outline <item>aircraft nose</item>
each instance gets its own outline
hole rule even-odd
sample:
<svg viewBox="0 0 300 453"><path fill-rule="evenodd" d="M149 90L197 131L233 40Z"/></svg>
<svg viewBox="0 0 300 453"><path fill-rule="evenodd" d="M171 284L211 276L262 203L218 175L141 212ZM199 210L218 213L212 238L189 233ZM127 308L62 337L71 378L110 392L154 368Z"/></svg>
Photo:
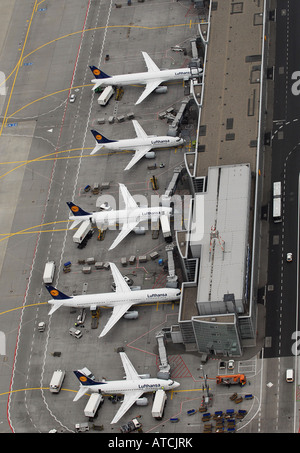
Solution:
<svg viewBox="0 0 300 453"><path fill-rule="evenodd" d="M173 388L176 388L180 386L180 384L178 382L174 381L173 386Z"/></svg>

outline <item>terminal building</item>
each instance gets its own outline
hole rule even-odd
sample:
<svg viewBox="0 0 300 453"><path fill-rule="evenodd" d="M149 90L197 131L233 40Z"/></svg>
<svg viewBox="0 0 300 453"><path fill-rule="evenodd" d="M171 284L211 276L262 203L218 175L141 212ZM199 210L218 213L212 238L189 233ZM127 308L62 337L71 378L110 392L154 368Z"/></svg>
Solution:
<svg viewBox="0 0 300 453"><path fill-rule="evenodd" d="M248 304L249 296L250 250L249 244L250 232L251 169L249 163L208 168L208 176L203 180L203 193L197 193L191 202L187 229L176 233L176 240L184 274L178 321L185 349L195 349L200 352L215 355L238 356L242 354L242 339L254 338L255 310L251 311Z"/></svg>
<svg viewBox="0 0 300 453"><path fill-rule="evenodd" d="M170 336L173 342L183 343L186 349L213 356L241 357L246 347L256 346L257 324L257 294L259 259L260 194L262 189L261 172L263 165L262 149L264 127L261 113L265 106L262 94L265 87L264 69L265 61L264 36L265 11L262 2L205 2L199 14L199 35L192 40L193 62L197 64L197 53L204 66L201 80L197 75L189 80L189 101L186 105L187 115L198 116L196 127L196 139L191 150L184 155L184 163L192 196L187 220L181 230L174 232L182 274L181 297L177 324L170 327Z"/></svg>

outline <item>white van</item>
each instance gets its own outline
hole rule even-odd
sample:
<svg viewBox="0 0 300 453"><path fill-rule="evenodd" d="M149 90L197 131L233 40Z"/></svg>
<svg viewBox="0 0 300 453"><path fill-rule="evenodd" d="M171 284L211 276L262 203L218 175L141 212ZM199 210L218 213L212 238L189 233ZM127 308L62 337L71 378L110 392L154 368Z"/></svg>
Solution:
<svg viewBox="0 0 300 453"><path fill-rule="evenodd" d="M287 369L286 372L286 382L294 382L294 370L292 369Z"/></svg>
<svg viewBox="0 0 300 453"><path fill-rule="evenodd" d="M51 379L49 388L50 392L55 393L59 393L60 390L64 379L65 377L65 371L63 370L55 370Z"/></svg>

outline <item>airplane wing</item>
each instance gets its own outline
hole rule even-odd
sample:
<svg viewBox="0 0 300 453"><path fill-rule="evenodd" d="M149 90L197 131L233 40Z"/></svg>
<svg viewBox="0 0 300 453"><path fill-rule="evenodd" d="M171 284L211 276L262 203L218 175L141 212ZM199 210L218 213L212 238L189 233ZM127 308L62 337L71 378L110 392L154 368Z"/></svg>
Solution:
<svg viewBox="0 0 300 453"><path fill-rule="evenodd" d="M116 287L116 292L129 292L131 291L129 286L128 285L125 281L122 275L115 264L113 263L108 263L110 264L110 268L112 272L113 277Z"/></svg>
<svg viewBox="0 0 300 453"><path fill-rule="evenodd" d="M148 136L141 126L138 122L137 120L132 120L133 126L134 126L137 137L142 138L148 138Z"/></svg>
<svg viewBox="0 0 300 453"><path fill-rule="evenodd" d="M144 58L146 64L149 72L160 72L160 70L157 65L156 65L148 54L149 53L143 52L142 53L142 54Z"/></svg>
<svg viewBox="0 0 300 453"><path fill-rule="evenodd" d="M163 80L153 80L148 83L147 83L145 88L143 92L135 104L135 105L139 104L150 94L159 86L162 81Z"/></svg>
<svg viewBox="0 0 300 453"><path fill-rule="evenodd" d="M134 209L138 208L138 206L134 199L129 192L126 186L125 185L120 183L119 185L120 191L126 207L126 209Z"/></svg>
<svg viewBox="0 0 300 453"><path fill-rule="evenodd" d="M138 374L128 357L125 352L120 352L120 357L122 361L122 365L123 365L127 380L136 380L141 379Z"/></svg>
<svg viewBox="0 0 300 453"><path fill-rule="evenodd" d="M138 146L133 157L129 163L125 168L124 170L128 170L138 162L146 153L152 149L152 146Z"/></svg>
<svg viewBox="0 0 300 453"><path fill-rule="evenodd" d="M132 306L132 302L127 304L118 305L113 308L112 314L108 321L103 330L100 334L99 337L100 338L106 335L109 331L118 321L130 308ZM124 284L125 282L123 278Z"/></svg>
<svg viewBox="0 0 300 453"><path fill-rule="evenodd" d="M128 223L124 223L121 231L110 247L109 250L111 250L117 246L133 229L134 228L139 224L140 220L140 219L137 221Z"/></svg>
<svg viewBox="0 0 300 453"><path fill-rule="evenodd" d="M136 390L138 391L130 391L130 393L124 393L124 398L120 408L111 422L111 424L117 423L120 419L130 408L136 401L144 392L143 390L141 391Z"/></svg>

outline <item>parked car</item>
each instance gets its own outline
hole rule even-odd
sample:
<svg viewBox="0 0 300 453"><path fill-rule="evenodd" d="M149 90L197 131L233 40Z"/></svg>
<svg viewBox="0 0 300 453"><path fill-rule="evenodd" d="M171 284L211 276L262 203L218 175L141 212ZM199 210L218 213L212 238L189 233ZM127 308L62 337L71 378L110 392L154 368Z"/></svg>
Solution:
<svg viewBox="0 0 300 453"><path fill-rule="evenodd" d="M234 360L229 360L228 363L228 370L233 370L234 368Z"/></svg>

